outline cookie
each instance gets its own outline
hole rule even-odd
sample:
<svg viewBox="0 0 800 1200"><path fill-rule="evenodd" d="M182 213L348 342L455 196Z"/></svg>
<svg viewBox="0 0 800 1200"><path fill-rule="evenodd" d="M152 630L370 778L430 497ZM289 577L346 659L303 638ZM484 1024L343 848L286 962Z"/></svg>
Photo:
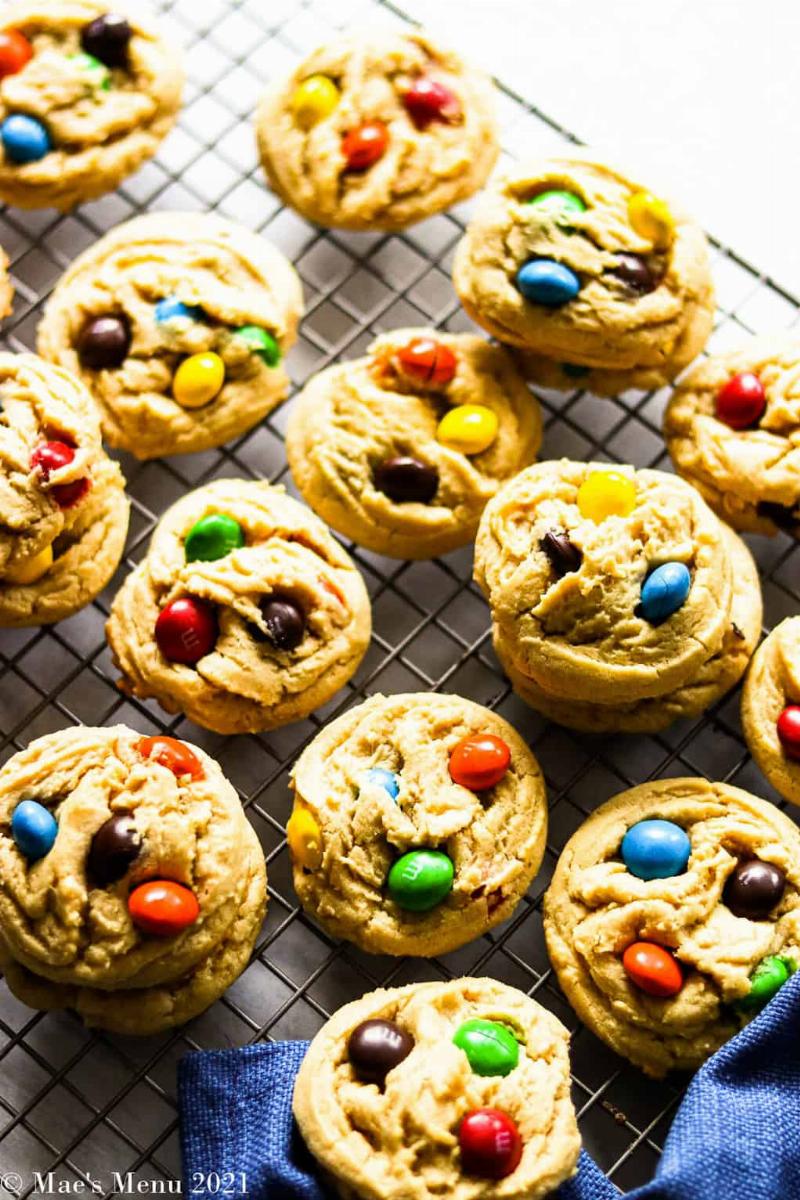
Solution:
<svg viewBox="0 0 800 1200"><path fill-rule="evenodd" d="M370 605L364 583L350 558L316 515L268 483L233 479L216 481L187 494L165 513L155 530L147 554L115 595L106 633L122 679L120 687L141 698L155 698L167 712L182 712L197 724L221 733L257 732L302 719L331 698L352 676L366 651L371 631Z"/></svg>
<svg viewBox="0 0 800 1200"><path fill-rule="evenodd" d="M123 726L67 729L35 740L0 769L0 962L10 987L25 1002L41 1008L75 1008L89 1024L120 1033L149 1035L189 1019L214 1002L246 966L266 909L266 876L263 852L236 795L217 764L199 749L168 737L144 738Z"/></svg>
<svg viewBox="0 0 800 1200"><path fill-rule="evenodd" d="M699 226L686 214L645 190L642 185L587 153L571 150L569 154L518 166L492 181L456 250L453 273L454 286L469 316L501 341L519 349L521 365L530 379L558 388L586 387L601 394L613 394L626 388L654 388L671 380L702 350L712 328L714 303L706 240Z"/></svg>
<svg viewBox="0 0 800 1200"><path fill-rule="evenodd" d="M287 433L287 454L292 475L306 502L335 530L376 553L411 559L431 558L473 541L482 509L501 483L534 460L541 441L541 410L504 350L477 337L425 329L402 329L377 338L364 358L331 366L311 379L292 410Z"/></svg>
<svg viewBox="0 0 800 1200"><path fill-rule="evenodd" d="M677 471L697 488L719 516L737 529L771 535L781 530L800 537L800 336L787 333L752 339L738 349L708 358L697 365L674 392L664 414L663 433Z"/></svg>
<svg viewBox="0 0 800 1200"><path fill-rule="evenodd" d="M551 694L515 668L512 654L498 628L494 628L494 649L517 694L527 703L548 718L568 727L589 733L654 733L664 729L677 720L694 719L711 707L736 685L744 673L760 639L762 624L762 604L759 577L755 562L743 542L726 526L722 528L728 544L733 578L733 591L729 621L719 650L704 662L688 682L663 695L626 703L602 704L590 699L567 699Z"/></svg>
<svg viewBox="0 0 800 1200"><path fill-rule="evenodd" d="M784 798L800 805L800 617L789 617L773 629L754 655L742 692L741 715L743 731L748 748L758 766L771 784Z"/></svg>
<svg viewBox="0 0 800 1200"><path fill-rule="evenodd" d="M757 1013L795 969L800 957L800 832L776 806L726 784L685 777L647 783L616 796L596 810L567 842L544 900L544 924L548 952L562 989L581 1020L601 1039L648 1074L660 1078L672 1069L694 1070Z"/></svg>
<svg viewBox="0 0 800 1200"><path fill-rule="evenodd" d="M432 1200L444 1196L457 1200L541 1200L576 1172L580 1143L570 1091L567 1029L549 1012L521 991L493 979L462 979L377 990L338 1010L314 1038L295 1081L293 1108L303 1139L339 1195L350 1200Z"/></svg>
<svg viewBox="0 0 800 1200"><path fill-rule="evenodd" d="M0 321L11 314L13 306L14 288L12 281L9 275L9 259L4 250L0 246Z"/></svg>
<svg viewBox="0 0 800 1200"><path fill-rule="evenodd" d="M476 541L475 578L490 605L496 638L513 667L544 691L559 698L614 706L666 695L692 680L707 660L719 652L731 620L733 579L729 540L721 523L689 484L664 472L598 463L578 463L562 460L529 467L504 486L485 508Z"/></svg>
<svg viewBox="0 0 800 1200"><path fill-rule="evenodd" d="M290 776L296 802L286 831L293 861L294 885L302 905L332 936L344 938L373 953L427 956L444 954L478 937L510 916L538 871L544 851L547 823L546 791L540 767L525 742L505 720L481 706L457 696L422 693L384 697L378 694L327 725L300 756Z"/></svg>
<svg viewBox="0 0 800 1200"><path fill-rule="evenodd" d="M0 86L0 199L21 208L53 207L64 211L113 190L155 153L177 117L185 75L177 49L164 40L157 27L122 8L109 11L104 3L93 0L22 0L4 7L2 25L5 42L3 70Z"/></svg>
<svg viewBox="0 0 800 1200"><path fill-rule="evenodd" d="M217 446L251 429L287 395L289 383L282 357L293 343L302 309L302 290L294 269L277 249L255 233L213 214L157 212L121 224L81 254L62 277L47 303L37 334L40 354L79 375L102 407L104 439L141 459L200 451Z"/></svg>
<svg viewBox="0 0 800 1200"><path fill-rule="evenodd" d="M102 447L98 412L88 392L73 375L30 354L0 353L0 628L53 623L72 615L96 597L110 580L122 557L128 526L129 507L119 466L106 457Z"/></svg>
<svg viewBox="0 0 800 1200"><path fill-rule="evenodd" d="M499 151L492 84L487 77L420 32L398 31L344 37L313 52L286 78L269 86L255 117L259 152L270 185L282 200L307 219L324 226L362 230L398 230L453 206L483 187Z"/></svg>

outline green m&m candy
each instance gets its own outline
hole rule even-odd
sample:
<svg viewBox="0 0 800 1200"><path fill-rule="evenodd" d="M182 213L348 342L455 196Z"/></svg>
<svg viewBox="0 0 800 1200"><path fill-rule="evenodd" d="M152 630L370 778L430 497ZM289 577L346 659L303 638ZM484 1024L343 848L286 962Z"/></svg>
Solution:
<svg viewBox="0 0 800 1200"><path fill-rule="evenodd" d="M92 86L106 90L110 90L110 73L107 67L97 58L90 54L79 52L70 56L71 61L75 62L86 74L87 80Z"/></svg>
<svg viewBox="0 0 800 1200"><path fill-rule="evenodd" d="M234 519L224 514L212 513L200 519L190 530L185 539L184 548L187 562L202 561L213 561L223 557L245 544L245 537L241 525Z"/></svg>
<svg viewBox="0 0 800 1200"><path fill-rule="evenodd" d="M275 367L281 359L281 351L277 340L269 333L261 327L253 325L245 325L235 330L235 334L246 342L251 352L258 354L268 366Z"/></svg>
<svg viewBox="0 0 800 1200"><path fill-rule="evenodd" d="M736 1006L742 1013L753 1014L760 1012L775 995L797 969L797 965L794 960L788 957L771 955L764 958L755 969L750 978L750 991L748 995L737 1002Z"/></svg>
<svg viewBox="0 0 800 1200"><path fill-rule="evenodd" d="M519 1043L507 1027L497 1022L483 1019L475 1018L462 1023L453 1037L453 1043L466 1054L473 1072L481 1076L507 1076L519 1063Z"/></svg>
<svg viewBox="0 0 800 1200"><path fill-rule="evenodd" d="M531 198L527 203L533 208L540 209L543 215L551 218L558 223L568 223L565 218L586 211L586 204L578 195L562 189L549 189Z"/></svg>
<svg viewBox="0 0 800 1200"><path fill-rule="evenodd" d="M414 912L426 912L438 904L451 892L454 876L454 865L447 855L439 851L425 849L408 852L396 861L390 870L387 883L390 896L400 908Z"/></svg>

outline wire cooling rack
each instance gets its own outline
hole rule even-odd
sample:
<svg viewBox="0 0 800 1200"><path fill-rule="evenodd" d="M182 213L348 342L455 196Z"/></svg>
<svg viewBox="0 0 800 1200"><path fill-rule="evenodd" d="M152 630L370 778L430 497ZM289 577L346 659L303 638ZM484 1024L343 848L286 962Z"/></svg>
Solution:
<svg viewBox="0 0 800 1200"><path fill-rule="evenodd" d="M222 738L119 695L103 629L111 598L128 569L142 556L157 516L187 490L220 476L264 477L290 485L282 442L290 401L253 432L222 449L140 465L122 456L133 508L127 560L99 602L54 628L0 633L0 762L37 736L73 724L126 723L143 732L167 731L198 743L217 758L239 791L268 858L270 906L253 963L222 1000L183 1030L140 1041L87 1032L72 1014L38 1014L21 1006L0 983L0 1194L21 1197L92 1185L103 1196L164 1191L180 1177L175 1081L177 1060L188 1050L312 1036L335 1008L375 987L470 973L492 975L535 996L573 1029L574 1096L585 1146L623 1190L650 1178L682 1089L679 1081L655 1085L613 1054L577 1023L550 970L543 943L539 901L565 840L601 800L651 777L694 773L730 781L779 802L750 760L740 737L737 693L695 722L678 723L662 735L592 739L546 723L514 697L492 653L487 608L472 582L469 549L432 562L404 563L353 550L371 593L374 621L373 643L353 683L310 720L261 736ZM498 710L531 742L545 770L551 802L550 838L542 872L512 918L494 933L438 961L374 958L325 937L299 912L292 889L283 828L290 812L287 772L299 751L327 719L372 693L430 689L461 693ZM0 242L10 254L18 298L3 337L12 350L33 349L42 302L72 258L112 226L146 209L213 209L264 233L294 260L305 285L307 308L299 343L288 359L295 386L339 357L356 357L377 331L419 323L469 329L449 281L451 260L469 205L431 219L401 235L323 233L281 206L265 187L256 161L251 116L263 84L343 26L404 23L400 9L372 0L269 0L163 0L158 7L168 33L185 47L190 80L178 128L152 161L118 191L67 216L6 210L0 213ZM619 460L669 469L659 430L667 390L602 402L582 392L540 394L547 420L542 457ZM797 301L729 250L714 242L714 273L721 305L711 347L719 350L746 333L786 327L797 320ZM796 544L782 534L773 540L749 539L761 568L768 628L799 608L800 560ZM547 152L576 139L526 100L500 90L504 151L511 156Z"/></svg>

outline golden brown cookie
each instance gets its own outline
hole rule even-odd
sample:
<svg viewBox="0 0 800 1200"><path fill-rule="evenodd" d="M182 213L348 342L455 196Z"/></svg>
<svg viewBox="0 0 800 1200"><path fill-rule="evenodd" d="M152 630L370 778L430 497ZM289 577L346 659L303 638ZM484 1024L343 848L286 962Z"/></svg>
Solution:
<svg viewBox="0 0 800 1200"><path fill-rule="evenodd" d="M331 366L312 378L293 407L287 433L287 453L292 474L306 502L336 530L376 553L411 559L431 558L472 541L482 509L501 483L534 460L541 441L541 410L504 350L477 337L425 329L401 329L375 339L364 358Z"/></svg>
<svg viewBox="0 0 800 1200"><path fill-rule="evenodd" d="M570 389L578 384L605 395L629 388L654 388L670 380L700 352L712 328L714 305L706 242L700 227L680 210L653 196L638 182L587 153L572 150L567 154L514 167L491 182L456 252L453 277L457 293L470 316L501 341L520 349L520 362L528 377L550 386Z"/></svg>
<svg viewBox="0 0 800 1200"><path fill-rule="evenodd" d="M339 1195L350 1200L432 1200L446 1195L451 1200L542 1200L575 1172L580 1143L570 1091L567 1029L550 1013L519 990L492 979L465 979L377 990L338 1010L313 1040L296 1079L293 1110L305 1142ZM496 1133L488 1153L480 1154L475 1134L486 1127Z"/></svg>
<svg viewBox="0 0 800 1200"><path fill-rule="evenodd" d="M98 411L84 386L73 375L30 354L0 353L0 628L52 623L66 618L86 605L105 587L120 562L128 528L129 506L120 469L102 450Z"/></svg>
<svg viewBox="0 0 800 1200"><path fill-rule="evenodd" d="M781 622L767 637L755 654L742 693L741 716L744 735L749 749L758 766L775 789L785 798L800 805L800 617L790 617Z"/></svg>
<svg viewBox="0 0 800 1200"><path fill-rule="evenodd" d="M583 1022L614 1049L652 1076L661 1077L672 1069L694 1069L758 1012L800 963L800 832L777 807L729 785L688 778L648 783L622 793L598 808L567 842L544 900L544 922L549 956L565 994Z"/></svg>
<svg viewBox="0 0 800 1200"><path fill-rule="evenodd" d="M304 907L326 930L373 953L431 956L454 950L508 918L536 875L544 852L547 822L546 790L538 762L521 737L499 715L459 696L421 693L391 696L376 695L328 725L305 750L291 772L295 803L287 834L293 858L295 888Z"/></svg>
<svg viewBox="0 0 800 1200"><path fill-rule="evenodd" d="M121 224L85 251L72 264L48 300L37 334L40 354L79 375L101 406L105 440L143 459L202 450L219 445L253 427L285 397L290 387L282 357L293 343L302 309L302 289L294 269L278 250L255 233L215 215L195 213L152 213Z"/></svg>
<svg viewBox="0 0 800 1200"><path fill-rule="evenodd" d="M259 107L256 124L260 156L271 187L285 203L319 225L353 229L397 230L444 210L469 197L483 185L498 155L493 88L487 76L464 63L455 53L436 44L422 31L396 31L344 37L313 52L287 78L271 84Z"/></svg>
<svg viewBox="0 0 800 1200"><path fill-rule="evenodd" d="M99 0L23 0L4 6L1 29L13 40L13 69L0 79L0 198L21 208L53 207L65 210L110 191L154 154L175 121L180 104L184 75L178 51L164 40L156 26L122 6L112 10Z"/></svg>
<svg viewBox="0 0 800 1200"><path fill-rule="evenodd" d="M198 724L221 733L252 732L277 727L307 716L333 696L354 673L369 644L371 625L369 599L361 576L344 550L312 512L270 484L233 479L216 481L186 495L168 510L156 527L146 557L127 578L113 602L106 633L116 662L122 673L121 687L142 698L154 698L169 712L181 711Z"/></svg>

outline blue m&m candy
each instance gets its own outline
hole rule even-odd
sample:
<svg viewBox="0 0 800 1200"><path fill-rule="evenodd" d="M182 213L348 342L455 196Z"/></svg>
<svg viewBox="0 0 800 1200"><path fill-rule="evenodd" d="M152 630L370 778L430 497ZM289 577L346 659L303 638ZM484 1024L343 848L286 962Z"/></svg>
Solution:
<svg viewBox="0 0 800 1200"><path fill-rule="evenodd" d="M383 787L388 793L392 799L396 799L399 793L400 785L399 777L393 772L384 768L376 767L367 771L364 778L364 782L376 786Z"/></svg>
<svg viewBox="0 0 800 1200"><path fill-rule="evenodd" d="M25 114L12 114L4 120L0 126L0 136L6 156L13 162L21 164L37 161L44 157L52 148L51 138L44 124L35 118Z"/></svg>
<svg viewBox="0 0 800 1200"><path fill-rule="evenodd" d="M175 296L171 296L163 299L155 305L155 319L159 324L178 318L185 318L195 321L200 321L204 315L200 306L186 305Z"/></svg>
<svg viewBox="0 0 800 1200"><path fill-rule="evenodd" d="M661 819L647 819L636 823L628 829L621 843L621 854L626 867L630 873L643 880L663 879L682 874L685 870L691 853L691 842L684 829L673 822Z"/></svg>
<svg viewBox="0 0 800 1200"><path fill-rule="evenodd" d="M534 259L524 264L517 273L516 282L518 289L526 299L545 306L555 308L562 306L575 298L580 290L580 279L569 267L550 259Z"/></svg>
<svg viewBox="0 0 800 1200"><path fill-rule="evenodd" d="M640 601L641 615L648 621L655 624L665 620L683 606L686 600L691 586L691 575L685 564L678 562L668 562L657 567L646 579L642 587Z"/></svg>
<svg viewBox="0 0 800 1200"><path fill-rule="evenodd" d="M11 821L12 836L20 852L30 861L38 860L48 854L56 840L58 828L57 823L51 812L41 804L32 800L26 800L18 804L13 813Z"/></svg>

